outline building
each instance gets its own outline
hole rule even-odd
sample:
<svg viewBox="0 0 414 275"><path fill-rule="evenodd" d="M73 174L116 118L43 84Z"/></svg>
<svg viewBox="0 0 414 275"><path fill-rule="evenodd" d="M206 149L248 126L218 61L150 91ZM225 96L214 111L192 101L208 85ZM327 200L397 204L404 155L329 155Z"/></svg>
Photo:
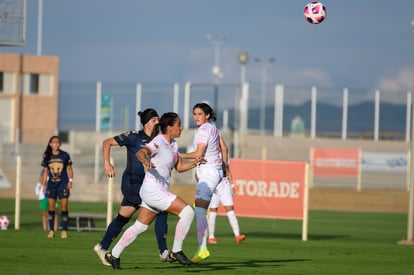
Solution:
<svg viewBox="0 0 414 275"><path fill-rule="evenodd" d="M20 54L0 53L0 142L42 144L46 143L50 136L57 133L58 123L58 76L59 60L57 56L44 56Z"/></svg>

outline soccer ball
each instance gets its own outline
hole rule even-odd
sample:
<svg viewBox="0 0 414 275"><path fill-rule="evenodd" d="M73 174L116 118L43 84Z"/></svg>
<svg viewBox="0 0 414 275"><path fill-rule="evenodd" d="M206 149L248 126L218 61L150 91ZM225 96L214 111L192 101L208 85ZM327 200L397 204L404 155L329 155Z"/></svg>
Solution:
<svg viewBox="0 0 414 275"><path fill-rule="evenodd" d="M0 224L1 230L7 230L10 222L8 217L6 216L0 216Z"/></svg>
<svg viewBox="0 0 414 275"><path fill-rule="evenodd" d="M320 2L314 2L310 2L305 6L304 13L305 18L309 23L314 24L318 24L325 20L327 14L325 6Z"/></svg>

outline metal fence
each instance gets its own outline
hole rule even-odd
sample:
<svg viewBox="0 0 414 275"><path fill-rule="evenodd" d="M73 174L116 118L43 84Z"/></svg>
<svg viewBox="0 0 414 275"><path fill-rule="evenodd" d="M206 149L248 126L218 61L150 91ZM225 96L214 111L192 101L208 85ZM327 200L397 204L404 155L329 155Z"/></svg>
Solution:
<svg viewBox="0 0 414 275"><path fill-rule="evenodd" d="M238 130L242 130L280 137L294 135L301 135L313 138L320 137L329 137L347 139L363 138L376 140L387 139L409 141L411 114L411 92L402 92L390 97L386 91L366 91L350 89L340 89L313 87L299 87L257 83L235 84L194 83L150 84L118 83L75 83L61 82L60 86L59 105L59 131L80 130L95 131L99 120L98 94L111 96L110 130L118 131L139 128L136 111L150 107L156 108L160 114L173 110L181 115L185 127L194 127L191 117L192 106L197 102L206 101L213 107L218 116L217 126Z"/></svg>

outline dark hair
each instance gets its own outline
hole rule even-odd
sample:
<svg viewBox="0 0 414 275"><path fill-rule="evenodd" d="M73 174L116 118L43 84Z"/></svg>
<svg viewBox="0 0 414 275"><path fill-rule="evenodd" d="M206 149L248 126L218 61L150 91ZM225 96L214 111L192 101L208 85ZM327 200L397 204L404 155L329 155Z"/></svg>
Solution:
<svg viewBox="0 0 414 275"><path fill-rule="evenodd" d="M162 134L165 134L168 126L173 126L177 118L179 117L177 113L171 112L167 112L162 115L159 122L160 130Z"/></svg>
<svg viewBox="0 0 414 275"><path fill-rule="evenodd" d="M212 108L206 103L202 102L204 103L198 103L194 105L193 110L193 111L197 108L199 108L203 110L203 111L206 115L210 115L208 120L216 121L216 115Z"/></svg>
<svg viewBox="0 0 414 275"><path fill-rule="evenodd" d="M44 152L43 157L43 161L49 161L51 159L52 151L52 147L50 146L50 142L51 143L54 138L55 140L55 138L59 140L59 143L61 143L61 138L59 136L55 135L51 137L50 136L49 142L48 140L47 146Z"/></svg>
<svg viewBox="0 0 414 275"><path fill-rule="evenodd" d="M140 120L143 126L150 120L154 117L159 117L158 113L154 109L150 108L148 108L143 111L139 111L137 114L140 116Z"/></svg>

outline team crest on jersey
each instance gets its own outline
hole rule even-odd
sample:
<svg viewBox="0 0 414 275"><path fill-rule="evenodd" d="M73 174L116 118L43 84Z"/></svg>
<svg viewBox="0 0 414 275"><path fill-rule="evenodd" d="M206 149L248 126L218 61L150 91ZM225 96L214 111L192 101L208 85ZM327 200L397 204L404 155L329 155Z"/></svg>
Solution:
<svg viewBox="0 0 414 275"><path fill-rule="evenodd" d="M157 150L159 147L159 145L155 143L154 142L154 146Z"/></svg>
<svg viewBox="0 0 414 275"><path fill-rule="evenodd" d="M49 170L51 175L51 180L52 182L56 182L61 180L61 176L64 166L64 165L60 159L51 159L51 160L48 166L49 166Z"/></svg>

